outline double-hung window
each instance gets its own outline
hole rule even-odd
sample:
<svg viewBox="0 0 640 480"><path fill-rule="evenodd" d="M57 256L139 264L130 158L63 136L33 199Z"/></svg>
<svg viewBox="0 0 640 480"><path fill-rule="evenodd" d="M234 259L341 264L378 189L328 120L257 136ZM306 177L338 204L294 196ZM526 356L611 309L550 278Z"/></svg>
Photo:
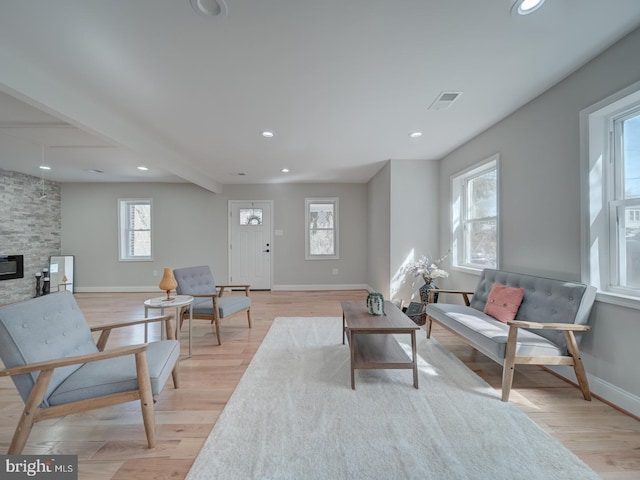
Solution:
<svg viewBox="0 0 640 480"><path fill-rule="evenodd" d="M583 148L582 171L584 226L583 270L585 281L597 287L600 293L600 299L640 308L640 225L640 83L616 94L581 112L581 136Z"/></svg>
<svg viewBox="0 0 640 480"><path fill-rule="evenodd" d="M452 266L462 270L477 271L487 268L498 268L499 227L498 204L498 172L499 156L497 154L465 171L451 177L451 201L452 215L451 222L452 244Z"/></svg>
<svg viewBox="0 0 640 480"><path fill-rule="evenodd" d="M151 199L119 199L119 257L121 261L152 260L152 203Z"/></svg>
<svg viewBox="0 0 640 480"><path fill-rule="evenodd" d="M316 259L339 259L338 214L338 198L333 197L331 198L309 198L305 199L305 223L306 227L305 240L305 257L307 260Z"/></svg>

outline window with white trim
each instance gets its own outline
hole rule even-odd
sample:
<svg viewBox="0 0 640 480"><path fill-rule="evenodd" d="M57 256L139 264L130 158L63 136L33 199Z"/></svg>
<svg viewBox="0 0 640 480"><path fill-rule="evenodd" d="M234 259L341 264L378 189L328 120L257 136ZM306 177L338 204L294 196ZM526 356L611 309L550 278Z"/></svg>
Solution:
<svg viewBox="0 0 640 480"><path fill-rule="evenodd" d="M339 259L338 210L338 198L333 197L331 198L305 198L305 223L306 227L305 238L305 257L307 260L316 259Z"/></svg>
<svg viewBox="0 0 640 480"><path fill-rule="evenodd" d="M581 112L581 132L583 148L582 171L583 201L585 246L583 256L583 268L587 282L597 287L599 292L633 300L640 300L640 83L635 86L618 93Z"/></svg>
<svg viewBox="0 0 640 480"><path fill-rule="evenodd" d="M473 271L479 271L485 268L498 268L499 247L498 171L499 155L496 154L465 171L451 177L451 204L452 266L459 269Z"/></svg>
<svg viewBox="0 0 640 480"><path fill-rule="evenodd" d="M120 199L118 202L119 206L118 210L119 214L119 259L122 261L147 261L152 260L152 203L151 199Z"/></svg>

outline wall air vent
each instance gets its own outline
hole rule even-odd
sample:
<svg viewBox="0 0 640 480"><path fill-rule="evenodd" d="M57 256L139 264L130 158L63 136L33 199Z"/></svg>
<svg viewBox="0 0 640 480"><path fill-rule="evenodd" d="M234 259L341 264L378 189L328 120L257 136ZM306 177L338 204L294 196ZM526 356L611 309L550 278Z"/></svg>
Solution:
<svg viewBox="0 0 640 480"><path fill-rule="evenodd" d="M440 110L447 109L463 92L452 92L441 92L431 105L429 106L429 110Z"/></svg>

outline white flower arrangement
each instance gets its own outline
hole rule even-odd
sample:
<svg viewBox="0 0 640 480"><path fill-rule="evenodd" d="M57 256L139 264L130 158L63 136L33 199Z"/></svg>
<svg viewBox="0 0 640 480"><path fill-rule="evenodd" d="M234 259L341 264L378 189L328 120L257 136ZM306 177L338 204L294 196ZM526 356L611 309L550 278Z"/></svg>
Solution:
<svg viewBox="0 0 640 480"><path fill-rule="evenodd" d="M449 276L449 273L440 267L441 262L451 253L449 251L445 255L435 260L431 260L426 256L423 255L420 259L406 266L406 270L414 274L414 276L422 276L426 284L431 284L435 278L445 278Z"/></svg>

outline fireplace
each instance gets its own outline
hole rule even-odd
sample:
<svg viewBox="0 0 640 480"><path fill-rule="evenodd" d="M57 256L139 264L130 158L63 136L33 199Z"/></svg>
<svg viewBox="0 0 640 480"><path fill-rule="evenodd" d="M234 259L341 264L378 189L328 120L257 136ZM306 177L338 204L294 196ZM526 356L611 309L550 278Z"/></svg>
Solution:
<svg viewBox="0 0 640 480"><path fill-rule="evenodd" d="M24 260L23 255L0 255L0 281L5 280L23 278L24 276Z"/></svg>

